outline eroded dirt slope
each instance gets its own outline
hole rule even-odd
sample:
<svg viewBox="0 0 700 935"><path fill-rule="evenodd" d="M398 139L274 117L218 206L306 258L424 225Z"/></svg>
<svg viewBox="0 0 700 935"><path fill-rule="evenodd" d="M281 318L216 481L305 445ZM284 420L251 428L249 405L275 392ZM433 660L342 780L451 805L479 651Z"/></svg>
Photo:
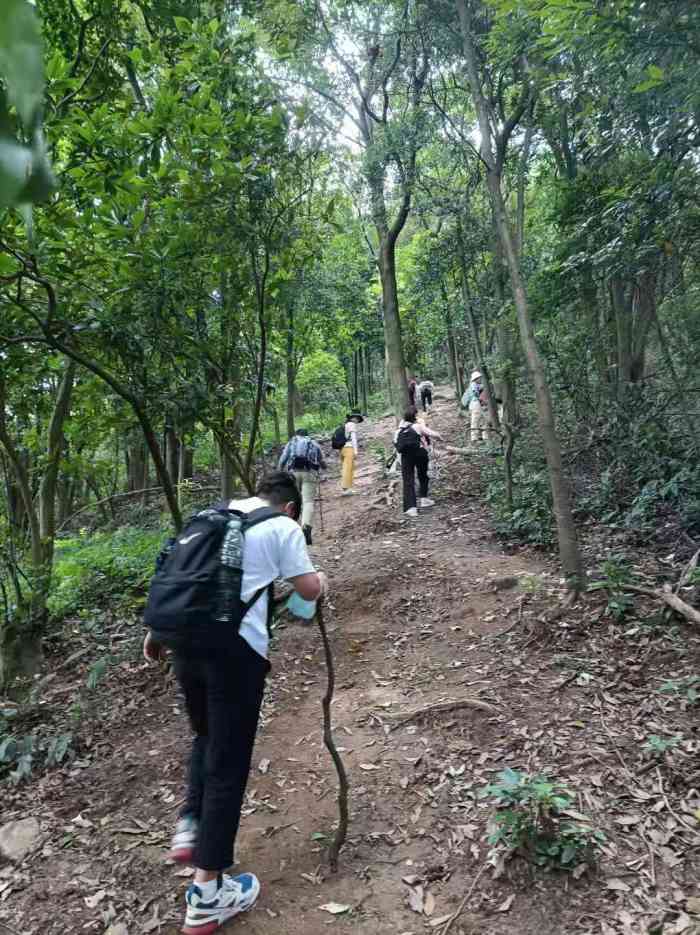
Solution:
<svg viewBox="0 0 700 935"><path fill-rule="evenodd" d="M556 776L577 792L577 810L607 834L599 863L578 877L534 871L521 859L483 873L450 933L561 935L568 933L693 932L698 893L698 815L700 778L691 715L681 698L655 691L663 678L697 668L698 634L684 627L613 626L598 607L582 606L550 624L541 623L559 585L554 564L526 550L506 555L492 534L479 478L479 460L441 454L435 507L411 522L382 494L388 489L371 441L389 442L393 422L389 418L365 427L356 497L340 498L336 474L323 486L324 535L317 520L316 562L331 576L332 598L328 614L338 674L334 716L336 738L350 773L352 822L339 874L331 876L324 862L324 840L335 820L335 775L322 744L320 701L326 681L317 630L290 623L278 632L264 720L257 745L238 852L240 866L257 872L264 885L258 909L224 929L260 935L320 935L330 931L378 935L442 931L487 859L487 821L494 808L477 793L505 767ZM4 819L34 814L41 822L43 840L14 875L9 866L0 867L0 915L14 932L48 935L69 932L177 933L187 877L162 861L182 787L188 732L172 683L134 658L111 678L112 711L94 730L89 755L7 796ZM644 760L642 741L667 729L683 733L679 768ZM456 440L463 429L451 399L441 397L429 422ZM338 917L319 908L331 902L351 907Z"/></svg>

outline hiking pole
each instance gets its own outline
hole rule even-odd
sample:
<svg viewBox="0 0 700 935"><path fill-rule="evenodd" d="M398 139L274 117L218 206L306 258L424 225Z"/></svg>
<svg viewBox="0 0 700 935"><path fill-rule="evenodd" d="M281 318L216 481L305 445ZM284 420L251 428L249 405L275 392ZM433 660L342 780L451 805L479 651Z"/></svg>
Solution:
<svg viewBox="0 0 700 935"><path fill-rule="evenodd" d="M335 745L332 732L331 709L335 685L335 671L333 658L324 619L323 608L324 599L322 595L317 601L316 617L323 643L327 672L327 690L322 702L324 728L323 733L324 743L330 754L336 768L339 781L338 800L339 820L334 839L328 850L329 864L332 872L337 872L339 853L346 840L348 821L348 782L347 775L343 762Z"/></svg>
<svg viewBox="0 0 700 935"><path fill-rule="evenodd" d="M322 484L323 478L319 477L318 486L318 494L319 514L321 522L321 531L323 535L325 531L324 526L323 505L322 492Z"/></svg>

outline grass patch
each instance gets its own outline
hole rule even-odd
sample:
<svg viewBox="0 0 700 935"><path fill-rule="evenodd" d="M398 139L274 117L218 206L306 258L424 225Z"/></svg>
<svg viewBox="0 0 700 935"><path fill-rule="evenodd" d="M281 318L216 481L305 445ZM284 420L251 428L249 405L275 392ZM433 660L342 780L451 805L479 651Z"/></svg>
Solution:
<svg viewBox="0 0 700 935"><path fill-rule="evenodd" d="M60 619L95 606L101 606L107 601L116 601L137 591L144 591L153 573L155 560L165 536L162 531L123 527L113 532L81 535L57 541L53 576L48 605L51 616Z"/></svg>

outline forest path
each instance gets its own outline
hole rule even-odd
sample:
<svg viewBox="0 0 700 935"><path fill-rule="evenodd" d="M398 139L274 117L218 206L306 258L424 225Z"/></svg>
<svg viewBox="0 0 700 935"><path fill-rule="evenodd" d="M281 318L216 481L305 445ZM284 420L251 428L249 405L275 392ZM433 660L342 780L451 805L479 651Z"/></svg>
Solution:
<svg viewBox="0 0 700 935"><path fill-rule="evenodd" d="M535 620L547 605L548 584L558 584L551 565L529 552L506 555L492 533L479 482L478 460L440 455L440 477L431 490L438 504L412 521L402 517L399 484L394 505L372 505L386 485L372 443L391 444L392 418L363 426L356 497L341 498L335 466L323 488L324 534L317 516L313 560L330 575L331 595L327 614L338 675L333 715L336 740L350 774L351 824L338 875L328 874L323 843L336 818L336 776L322 742L320 701L326 685L323 653L316 628L290 622L278 632L237 853L241 867L259 874L263 888L258 908L222 930L250 935L320 935L330 930L365 935L408 935L441 930L487 859L486 825L493 806L476 797L479 789L505 767L544 772L584 789L577 806L609 831L611 802L628 814L624 842L606 844L604 877L617 877L620 886L606 889L602 877L532 873L517 860L496 880L490 870L482 875L464 912L450 929L451 935L556 935L599 932L602 918L611 932L642 931L614 926L628 892L651 873L656 887L668 868L659 861L647 868L648 852L628 811L655 803L635 798L634 783L619 770L625 756L612 738L614 720L635 717L614 698L600 728L603 712L574 680L582 671L595 672L596 661L582 659L581 634L564 622L552 627L561 645L544 647ZM44 850L31 861L25 887L0 906L0 914L22 935L109 931L111 935L179 931L187 880L180 869L163 863L183 780L189 733L172 685L136 661L113 689L119 712L107 735L95 730L95 756L64 771L47 775L33 792L35 812L47 836ZM464 441L451 392L443 390L428 421L450 440ZM470 698L492 708L458 707L401 724L399 715L425 706ZM332 902L350 908L336 917L322 908ZM613 785L612 797L604 803L602 789Z"/></svg>

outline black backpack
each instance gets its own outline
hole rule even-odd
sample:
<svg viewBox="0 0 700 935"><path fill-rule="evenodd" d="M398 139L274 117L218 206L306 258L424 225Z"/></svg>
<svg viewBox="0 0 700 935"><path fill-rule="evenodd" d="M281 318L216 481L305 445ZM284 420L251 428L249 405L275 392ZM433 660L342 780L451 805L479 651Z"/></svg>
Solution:
<svg viewBox="0 0 700 935"><path fill-rule="evenodd" d="M269 507L263 507L246 514L220 505L195 514L176 538L170 539L156 560L156 572L151 581L143 621L151 630L156 641L173 649L224 649L231 645L247 612L271 585L261 588L246 602L241 597L243 553L245 533L251 527L282 514Z"/></svg>
<svg viewBox="0 0 700 935"><path fill-rule="evenodd" d="M344 425L340 425L335 431L332 437L331 443L332 449L339 450L344 448L348 440L345 431Z"/></svg>
<svg viewBox="0 0 700 935"><path fill-rule="evenodd" d="M402 427L399 431L395 444L396 450L401 454L410 451L420 450L421 446L421 436L413 429L412 425Z"/></svg>

